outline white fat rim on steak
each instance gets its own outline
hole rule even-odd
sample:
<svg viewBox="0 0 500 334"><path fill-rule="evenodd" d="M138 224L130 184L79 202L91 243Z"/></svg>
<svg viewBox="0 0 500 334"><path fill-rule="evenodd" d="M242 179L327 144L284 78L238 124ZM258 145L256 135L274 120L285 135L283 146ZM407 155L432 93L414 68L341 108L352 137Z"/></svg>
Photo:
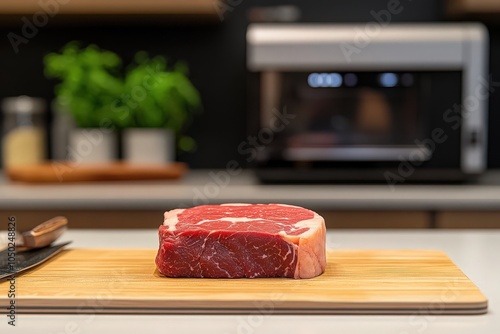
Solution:
<svg viewBox="0 0 500 334"><path fill-rule="evenodd" d="M303 228L310 228L302 234L294 236L295 237L307 238L309 235L313 235L317 229L320 227L324 220L316 213L312 211L314 215L313 218L305 220L300 221L294 224L292 231L297 230ZM176 230L176 226L179 221L177 216L187 209L175 209L170 211L165 212L165 219L163 225L168 226L167 230L173 232ZM228 221L235 223L245 222L257 220L261 220L261 218L255 219L256 218L234 217L225 217L216 220L219 221L221 220ZM228 203L224 204L221 204L221 206L240 206L253 205L248 203ZM284 204L273 204L275 205L298 208L303 209L302 207ZM287 236L286 231L280 231L278 234L283 237ZM195 224L198 225L212 221L210 220L203 220Z"/></svg>

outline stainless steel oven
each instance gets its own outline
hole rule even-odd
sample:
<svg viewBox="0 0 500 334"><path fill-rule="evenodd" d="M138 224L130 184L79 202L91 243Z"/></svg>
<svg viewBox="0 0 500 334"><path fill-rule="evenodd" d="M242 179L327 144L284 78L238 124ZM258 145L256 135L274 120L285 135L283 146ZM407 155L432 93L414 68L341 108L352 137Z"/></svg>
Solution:
<svg viewBox="0 0 500 334"><path fill-rule="evenodd" d="M486 115L489 90L489 77L487 73L487 56L488 34L481 24L394 24L376 29L367 25L254 24L249 26L247 34L247 64L249 71L249 116L252 134L272 123L276 109L293 116L285 128L273 133L273 140L260 149L257 158L257 174L263 181L299 181L380 180L395 184L411 180L461 180L478 175L486 169Z"/></svg>

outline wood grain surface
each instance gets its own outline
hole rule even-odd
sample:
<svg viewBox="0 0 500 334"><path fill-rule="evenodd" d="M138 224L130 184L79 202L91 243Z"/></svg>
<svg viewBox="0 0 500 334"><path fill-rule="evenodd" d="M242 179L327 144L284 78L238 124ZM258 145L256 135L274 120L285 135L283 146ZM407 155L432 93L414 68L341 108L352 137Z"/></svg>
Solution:
<svg viewBox="0 0 500 334"><path fill-rule="evenodd" d="M423 314L481 314L487 312L487 299L479 290L443 252L426 250L329 250L327 256L327 268L324 274L316 278L300 280L288 279L176 279L163 277L158 274L154 262L157 250L133 249L69 249L16 279L17 297L17 312L22 313L108 313L135 314L140 313L165 314L240 314L257 312L263 314ZM0 294L0 304L7 305L7 294ZM0 290L7 291L7 281L0 283Z"/></svg>
<svg viewBox="0 0 500 334"><path fill-rule="evenodd" d="M110 181L137 180L145 180L176 179L181 177L187 170L187 165L183 163L155 164L137 164L125 163L79 164L68 162L58 162L54 162L37 165L33 165L17 166L6 169L7 177L12 181L17 181L29 183L56 183L79 182Z"/></svg>
<svg viewBox="0 0 500 334"><path fill-rule="evenodd" d="M144 14L175 14L179 15L186 14L194 14L217 15L214 5L214 1L208 0L192 0L188 1L182 0L143 0L139 1L131 0L109 0L105 1L95 0L79 0L77 1L65 1L57 4L57 14L120 14L133 14L137 15ZM17 14L24 15L33 14L46 8L40 6L39 2L35 0L25 0L21 1L0 1L0 14Z"/></svg>

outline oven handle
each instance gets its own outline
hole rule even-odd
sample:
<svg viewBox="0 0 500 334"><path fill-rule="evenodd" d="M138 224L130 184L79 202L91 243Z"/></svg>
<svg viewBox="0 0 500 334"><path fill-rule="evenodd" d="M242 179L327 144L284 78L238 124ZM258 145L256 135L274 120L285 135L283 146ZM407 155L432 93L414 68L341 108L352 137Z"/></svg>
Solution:
<svg viewBox="0 0 500 334"><path fill-rule="evenodd" d="M321 148L315 147L303 148L287 148L283 153L283 159L290 161L399 161L403 160L410 161L429 161L433 153L427 147L421 146L351 146L349 147L335 147Z"/></svg>

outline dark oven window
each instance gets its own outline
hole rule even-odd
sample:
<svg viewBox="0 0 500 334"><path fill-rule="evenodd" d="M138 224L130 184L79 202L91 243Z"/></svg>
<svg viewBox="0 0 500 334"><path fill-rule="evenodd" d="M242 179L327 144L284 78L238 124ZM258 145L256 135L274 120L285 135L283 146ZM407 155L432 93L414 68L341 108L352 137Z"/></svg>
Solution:
<svg viewBox="0 0 500 334"><path fill-rule="evenodd" d="M261 82L262 88L261 122L266 125L266 110L270 110L271 105L286 106L288 112L297 116L280 136L280 140L276 142L275 153L279 153L286 160L293 160L394 161L408 152L419 148L418 139L426 138L434 128L440 126L440 119L445 109L460 101L461 95L460 90L461 72L388 71L380 72L356 72L311 71L307 72L270 72L262 73ZM431 160L433 152L426 151L425 147L421 147L422 153L426 160ZM451 87L451 91L444 95L439 93Z"/></svg>

